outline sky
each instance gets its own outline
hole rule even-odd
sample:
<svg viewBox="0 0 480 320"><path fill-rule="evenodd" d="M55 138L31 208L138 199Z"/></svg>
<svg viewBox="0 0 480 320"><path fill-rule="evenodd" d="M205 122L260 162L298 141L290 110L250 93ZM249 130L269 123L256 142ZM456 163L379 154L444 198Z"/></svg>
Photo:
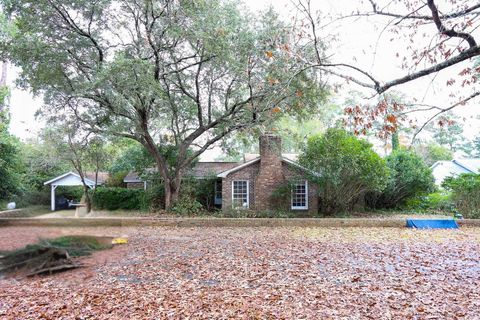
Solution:
<svg viewBox="0 0 480 320"><path fill-rule="evenodd" d="M400 61L396 56L399 52L401 56L406 53L406 43L400 39L393 39L391 34L383 33L379 39L378 35L384 24L384 20L376 20L372 18L343 20L339 23L333 24L324 30L325 35L337 34L338 41L328 43L331 62L347 62L366 69L380 79L386 81L402 75L406 72L400 68ZM41 120L35 118L35 112L42 104L42 97L34 97L28 92L13 87L10 100L11 122L10 132L22 139L34 137L40 128L45 125ZM442 106L448 106L456 100L449 97L449 91L445 89L445 83L452 75L456 75L466 66L471 66L471 64L464 64L448 69L435 76L435 82L431 84L431 77L427 77L394 89L410 97L415 98L420 102ZM476 119L480 114L480 109L476 104L478 100L465 106L460 107L454 112L462 118L466 137L471 138L479 134L480 122ZM361 5L362 1L354 0L324 0L318 1L312 0L312 7L321 10L323 14L329 14L334 16L340 14L348 14L352 9ZM245 0L245 5L255 12L271 6L286 19L292 18L293 14L291 0ZM334 98L340 101L345 98L350 90L359 88L352 85L346 87ZM8 81L13 86L17 70L10 67ZM427 113L413 115L421 123L429 114ZM466 96L471 88L466 88L464 93ZM434 34L436 30L429 30Z"/></svg>

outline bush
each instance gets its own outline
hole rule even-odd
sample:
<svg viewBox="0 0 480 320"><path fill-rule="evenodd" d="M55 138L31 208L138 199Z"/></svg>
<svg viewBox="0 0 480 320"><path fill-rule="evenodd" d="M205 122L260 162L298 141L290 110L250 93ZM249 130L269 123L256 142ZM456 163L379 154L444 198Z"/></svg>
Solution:
<svg viewBox="0 0 480 320"><path fill-rule="evenodd" d="M405 204L406 208L410 210L420 211L421 212L425 211L444 212L452 212L454 208L454 204L451 198L451 193L447 192L436 192L427 195L419 196L412 198L408 199Z"/></svg>
<svg viewBox="0 0 480 320"><path fill-rule="evenodd" d="M452 192L452 199L458 211L466 218L480 218L480 175L476 174L462 174L457 177L450 177L445 180L442 185L444 188Z"/></svg>
<svg viewBox="0 0 480 320"><path fill-rule="evenodd" d="M308 139L306 149L300 156L299 160L302 165L321 175L319 176L312 176L311 180L319 184L319 194L320 198L319 209L326 215L340 212L351 211L358 202L362 200L366 192L383 190L388 176L388 171L383 159L373 151L371 144L354 136L341 129L330 129L323 135L316 135Z"/></svg>
<svg viewBox="0 0 480 320"><path fill-rule="evenodd" d="M291 197L292 189L292 184L289 180L287 182L280 185L275 189L273 191L270 197L270 202L272 206L272 208L276 210L277 211L287 211L290 206Z"/></svg>
<svg viewBox="0 0 480 320"><path fill-rule="evenodd" d="M224 218L293 218L298 217L298 213L290 211L275 210L257 211L253 210L235 209L228 210L224 210L218 211L213 214L215 217Z"/></svg>
<svg viewBox="0 0 480 320"><path fill-rule="evenodd" d="M83 186L67 186L63 187L61 186L56 189L56 195L59 196L64 196L65 198L77 201L80 201L84 193ZM50 191L47 192L50 193Z"/></svg>
<svg viewBox="0 0 480 320"><path fill-rule="evenodd" d="M0 200L4 200L8 201L11 196L21 191L21 180L22 162L19 156L19 140L12 136L3 128L4 114L0 112L0 186Z"/></svg>
<svg viewBox="0 0 480 320"><path fill-rule="evenodd" d="M435 190L434 179L431 170L418 155L411 151L400 149L391 153L386 159L386 163L390 173L385 190L381 193L372 193L368 195L367 200L368 205L375 208L396 208L405 204L408 199L420 196L425 195Z"/></svg>
<svg viewBox="0 0 480 320"><path fill-rule="evenodd" d="M176 202L171 210L174 214L181 215L185 215L189 216L202 214L206 211L214 210L214 201L216 177L214 176L210 178L198 179L190 177L185 177L182 183L179 200Z"/></svg>
<svg viewBox="0 0 480 320"><path fill-rule="evenodd" d="M29 206L42 205L49 206L51 202L51 195L50 186L41 188L40 190L33 189L24 191L12 197L12 201L16 202L17 207L21 208ZM73 186L63 187L60 186L55 190L56 198L63 197L74 200L79 201L83 194L83 187L77 186L71 187Z"/></svg>
<svg viewBox="0 0 480 320"><path fill-rule="evenodd" d="M150 211L157 211L165 208L164 186L163 182L158 180L154 180L148 184L145 193L145 198L144 209Z"/></svg>
<svg viewBox="0 0 480 320"><path fill-rule="evenodd" d="M202 204L195 199L188 196L183 195L177 200L171 210L172 213L182 216L195 216L200 214L203 212L203 208Z"/></svg>
<svg viewBox="0 0 480 320"><path fill-rule="evenodd" d="M139 210L145 208L145 193L143 189L136 189L114 188L104 188L100 187L94 192L92 200L93 208L97 209L116 210L120 209L129 210Z"/></svg>

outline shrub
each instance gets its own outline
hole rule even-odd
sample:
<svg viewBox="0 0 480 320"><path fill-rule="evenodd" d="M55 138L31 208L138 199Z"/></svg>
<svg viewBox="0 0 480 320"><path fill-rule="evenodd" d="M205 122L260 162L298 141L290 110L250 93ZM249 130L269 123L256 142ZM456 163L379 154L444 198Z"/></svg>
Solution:
<svg viewBox="0 0 480 320"><path fill-rule="evenodd" d="M137 210L145 208L145 193L143 189L136 189L114 188L105 188L99 187L94 193L92 198L93 206L96 209L116 210L120 209L131 210Z"/></svg>
<svg viewBox="0 0 480 320"><path fill-rule="evenodd" d="M203 207L202 204L195 199L188 196L183 195L177 200L171 210L172 213L182 216L193 216L201 214L203 210L202 211Z"/></svg>
<svg viewBox="0 0 480 320"><path fill-rule="evenodd" d="M253 210L235 209L231 209L229 210L223 210L215 212L214 216L221 218L291 218L298 217L298 213L290 211L275 210L257 211Z"/></svg>
<svg viewBox="0 0 480 320"><path fill-rule="evenodd" d="M216 177L214 176L210 178L198 179L186 176L182 182L182 186L179 199L174 205L171 210L174 214L191 216L196 215L203 214L205 211L214 209L214 201Z"/></svg>
<svg viewBox="0 0 480 320"><path fill-rule="evenodd" d="M12 199L16 204L17 208L21 208L33 205L50 205L51 197L50 190L43 189L45 190L33 190L25 191L14 196Z"/></svg>
<svg viewBox="0 0 480 320"><path fill-rule="evenodd" d="M69 186L63 187L61 186L56 189L56 195L59 196L63 196L68 199L71 199L76 201L80 201L84 193L83 186ZM48 191L48 195L50 193L49 189Z"/></svg>
<svg viewBox="0 0 480 320"><path fill-rule="evenodd" d="M445 180L442 185L444 188L452 192L452 199L458 211L466 218L480 218L480 175L476 174L462 174L457 177L450 177Z"/></svg>
<svg viewBox="0 0 480 320"><path fill-rule="evenodd" d="M323 135L309 137L305 151L300 156L299 160L302 165L321 175L311 176L311 180L319 184L319 192L320 200L319 207L322 213L329 214L353 210L354 206L370 191L382 191L388 176L388 171L383 159L373 151L371 144L354 136L341 129L330 129Z"/></svg>
<svg viewBox="0 0 480 320"><path fill-rule="evenodd" d="M422 211L450 212L453 211L454 205L451 198L451 193L447 192L436 192L426 195L419 196L412 198L408 199L405 204L406 208L411 210Z"/></svg>
<svg viewBox="0 0 480 320"><path fill-rule="evenodd" d="M194 192L194 196L197 201L201 204L203 209L209 211L215 209L214 203L215 191L216 176L204 179L188 180L191 184L190 188L193 188Z"/></svg>
<svg viewBox="0 0 480 320"><path fill-rule="evenodd" d="M427 194L435 190L434 179L431 169L423 162L422 158L413 152L403 149L399 149L391 153L386 159L386 163L390 173L385 190L381 193L370 193L367 199L367 204L372 207L379 208L396 208L405 204L408 199Z"/></svg>
<svg viewBox="0 0 480 320"><path fill-rule="evenodd" d="M145 197L144 208L145 210L154 211L164 209L165 205L164 200L165 199L164 194L164 185L162 181L158 180L154 180L148 184L145 193Z"/></svg>
<svg viewBox="0 0 480 320"><path fill-rule="evenodd" d="M291 197L292 189L292 185L290 181L286 181L288 182L282 184L275 189L273 191L270 197L270 204L271 202L273 208L277 211L287 211L290 206Z"/></svg>
<svg viewBox="0 0 480 320"><path fill-rule="evenodd" d="M0 186L0 199L8 201L11 196L21 191L21 180L22 162L19 156L19 141L15 137L10 135L3 125L6 119L4 113L0 112Z"/></svg>
<svg viewBox="0 0 480 320"><path fill-rule="evenodd" d="M50 186L44 187L39 190L33 189L24 191L12 197L12 201L16 202L17 207L21 208L29 206L42 205L50 205L51 199L51 195ZM72 186L64 187L60 186L55 190L56 198L64 197L68 199L79 201L83 194L83 187L77 186Z"/></svg>

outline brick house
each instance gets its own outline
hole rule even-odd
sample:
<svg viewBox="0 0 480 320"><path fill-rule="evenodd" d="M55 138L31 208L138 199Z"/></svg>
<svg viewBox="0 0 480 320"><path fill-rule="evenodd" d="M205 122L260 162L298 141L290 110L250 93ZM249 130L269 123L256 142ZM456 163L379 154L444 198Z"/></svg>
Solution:
<svg viewBox="0 0 480 320"><path fill-rule="evenodd" d="M318 194L316 185L308 181L309 172L292 159L292 155L281 155L281 138L272 134L265 134L260 137L259 145L260 155L250 155L241 162L198 162L188 174L198 179L216 177L214 203L223 210L237 210L246 209L259 211L270 210L287 210L297 212L301 215L317 213L318 209ZM147 183L134 173L129 173L124 180L128 188L137 187L146 187ZM280 190L288 191L280 194Z"/></svg>

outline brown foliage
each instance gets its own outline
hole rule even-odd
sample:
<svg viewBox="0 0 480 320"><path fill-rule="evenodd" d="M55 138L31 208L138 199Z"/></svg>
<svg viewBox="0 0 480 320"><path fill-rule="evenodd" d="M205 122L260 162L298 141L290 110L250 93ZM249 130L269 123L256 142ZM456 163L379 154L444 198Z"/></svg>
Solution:
<svg viewBox="0 0 480 320"><path fill-rule="evenodd" d="M0 317L7 319L34 318L57 319L91 318L100 319L207 319L218 318L267 319L334 319L369 318L378 319L477 318L480 298L478 263L480 256L480 235L478 227L451 231L422 231L397 228L136 228L124 229L108 229L109 234L129 234L129 245L93 255L97 260L96 267L81 269L44 278L33 278L20 281L0 279ZM19 238L32 231L51 232L51 230L16 227L2 229L2 235ZM89 229L71 229L70 232L101 233L107 230Z"/></svg>

